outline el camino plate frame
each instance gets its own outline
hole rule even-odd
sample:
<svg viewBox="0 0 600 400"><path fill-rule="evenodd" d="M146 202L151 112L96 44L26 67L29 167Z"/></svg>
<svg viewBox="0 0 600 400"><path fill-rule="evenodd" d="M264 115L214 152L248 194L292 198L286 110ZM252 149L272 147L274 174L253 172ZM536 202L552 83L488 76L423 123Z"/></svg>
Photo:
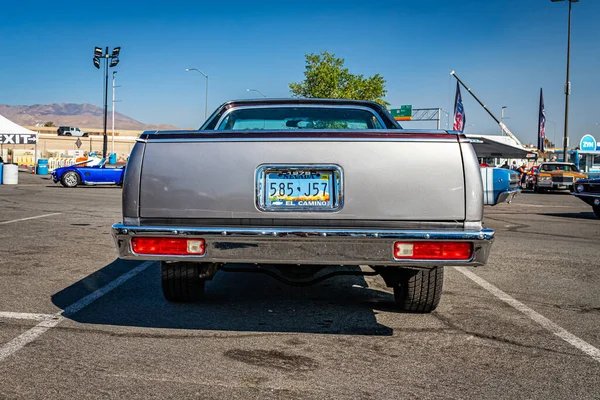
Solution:
<svg viewBox="0 0 600 400"><path fill-rule="evenodd" d="M339 165L333 164L264 164L257 167L255 178L256 202L257 210L268 212L335 212L340 210L343 206L343 170ZM328 192L330 200L326 205L297 205L284 203L280 205L274 205L268 198L269 193L267 181L269 177L279 173L293 175L322 174L329 174L328 183ZM291 182L295 179L289 179Z"/></svg>

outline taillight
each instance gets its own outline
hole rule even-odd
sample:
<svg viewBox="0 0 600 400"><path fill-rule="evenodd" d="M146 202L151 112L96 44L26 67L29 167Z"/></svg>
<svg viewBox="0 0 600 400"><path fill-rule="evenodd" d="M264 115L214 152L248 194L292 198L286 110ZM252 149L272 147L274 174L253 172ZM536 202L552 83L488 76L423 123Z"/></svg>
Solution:
<svg viewBox="0 0 600 400"><path fill-rule="evenodd" d="M395 242L393 250L394 254L394 258L399 259L432 260L468 260L472 258L473 248L472 243L464 242Z"/></svg>
<svg viewBox="0 0 600 400"><path fill-rule="evenodd" d="M148 255L205 255L205 239L167 238L145 237L136 237L132 239L131 244L133 252L137 254Z"/></svg>

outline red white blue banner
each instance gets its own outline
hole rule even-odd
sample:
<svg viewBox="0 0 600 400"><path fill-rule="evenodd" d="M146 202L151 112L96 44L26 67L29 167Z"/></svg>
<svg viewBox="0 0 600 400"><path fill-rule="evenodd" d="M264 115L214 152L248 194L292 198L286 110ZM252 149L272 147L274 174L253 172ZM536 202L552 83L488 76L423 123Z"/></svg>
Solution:
<svg viewBox="0 0 600 400"><path fill-rule="evenodd" d="M545 113L543 97L542 88L540 88L540 100L539 107L538 130L538 148L540 152L545 152L545 124L546 120Z"/></svg>
<svg viewBox="0 0 600 400"><path fill-rule="evenodd" d="M462 101L462 97L460 91L459 83L457 81L456 93L455 97L454 110L454 121L453 130L463 132L465 125L466 121L466 117Z"/></svg>

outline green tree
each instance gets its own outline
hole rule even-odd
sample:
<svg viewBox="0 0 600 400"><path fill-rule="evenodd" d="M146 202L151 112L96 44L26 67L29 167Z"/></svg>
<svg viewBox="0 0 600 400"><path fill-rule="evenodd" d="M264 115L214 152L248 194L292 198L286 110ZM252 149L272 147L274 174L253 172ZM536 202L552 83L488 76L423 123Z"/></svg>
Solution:
<svg viewBox="0 0 600 400"><path fill-rule="evenodd" d="M379 74L366 78L362 74L356 75L349 72L348 68L344 67L344 58L338 58L333 54L325 51L318 54L306 54L306 69L304 73L305 77L304 81L296 83L290 83L289 86L292 96L310 98L334 98L364 100L369 100L377 102L385 106L390 104L384 100L387 91L385 87L385 79Z"/></svg>
<svg viewBox="0 0 600 400"><path fill-rule="evenodd" d="M54 123L51 121L44 123L44 127L55 127Z"/></svg>

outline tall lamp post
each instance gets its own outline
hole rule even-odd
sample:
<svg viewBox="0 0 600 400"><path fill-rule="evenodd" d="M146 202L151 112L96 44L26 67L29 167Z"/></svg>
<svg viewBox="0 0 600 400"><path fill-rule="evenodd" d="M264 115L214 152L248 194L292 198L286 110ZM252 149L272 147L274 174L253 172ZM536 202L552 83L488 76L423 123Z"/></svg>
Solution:
<svg viewBox="0 0 600 400"><path fill-rule="evenodd" d="M501 111L501 121L503 124L504 114L504 110L508 107L506 106L502 106ZM504 131L501 127L501 135L504 135Z"/></svg>
<svg viewBox="0 0 600 400"><path fill-rule="evenodd" d="M208 100L208 83L209 77L203 72L196 68L186 68L185 71L187 72L192 71L196 71L200 73L206 78L206 82L205 109L205 121L207 120Z"/></svg>
<svg viewBox="0 0 600 400"><path fill-rule="evenodd" d="M577 2L580 0L568 0L568 34L567 57L566 75L565 92L565 109L564 126L563 161L568 162L568 155L567 151L568 143L568 122L569 100L569 96L571 91L570 72L570 53L571 31L571 7L573 2ZM560 2L565 0L551 0L553 2Z"/></svg>
<svg viewBox="0 0 600 400"><path fill-rule="evenodd" d="M252 92L252 91L256 92L260 94L264 97L266 98L267 96L263 93L257 89L247 89L248 92Z"/></svg>
<svg viewBox="0 0 600 400"><path fill-rule="evenodd" d="M100 59L105 59L105 73L104 96L104 115L103 158L106 158L107 154L107 115L108 83L108 69L114 67L119 63L119 59L120 47L115 47L109 55L109 47L106 47L106 51L103 53L103 49L99 47L95 47L94 52L94 56L93 60L94 66L98 69L100 69Z"/></svg>
<svg viewBox="0 0 600 400"><path fill-rule="evenodd" d="M120 87L115 85L115 75L116 75L118 71L113 71L112 76L112 151L111 151L114 155L115 151L115 102L118 102L118 100L115 100L115 88Z"/></svg>

